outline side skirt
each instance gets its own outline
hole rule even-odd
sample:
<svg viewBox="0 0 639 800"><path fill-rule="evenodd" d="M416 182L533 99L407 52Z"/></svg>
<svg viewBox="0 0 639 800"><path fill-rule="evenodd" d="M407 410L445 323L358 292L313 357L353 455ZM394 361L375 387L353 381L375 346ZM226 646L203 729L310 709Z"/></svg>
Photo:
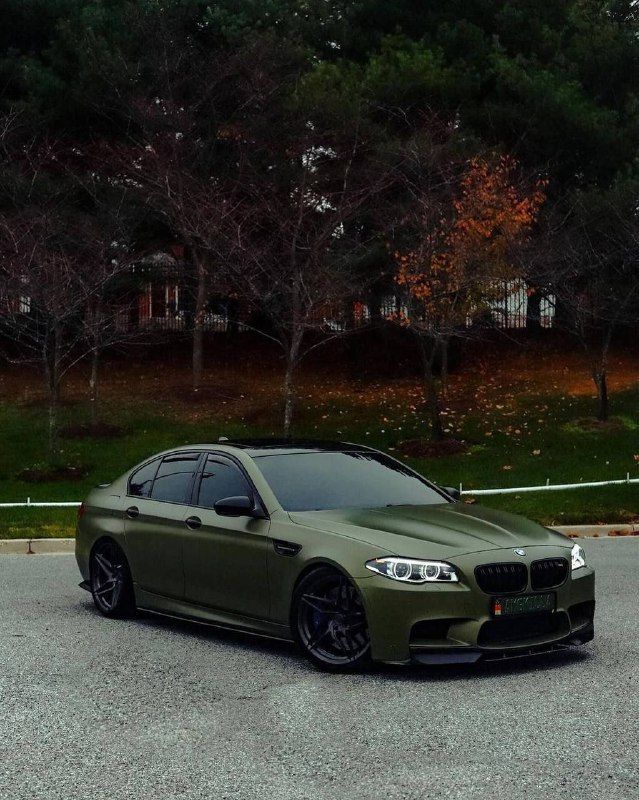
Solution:
<svg viewBox="0 0 639 800"><path fill-rule="evenodd" d="M265 620L238 615L228 612L192 604L182 600L168 598L145 591L136 587L136 605L141 610L154 614L195 623L289 642L293 640L289 627Z"/></svg>

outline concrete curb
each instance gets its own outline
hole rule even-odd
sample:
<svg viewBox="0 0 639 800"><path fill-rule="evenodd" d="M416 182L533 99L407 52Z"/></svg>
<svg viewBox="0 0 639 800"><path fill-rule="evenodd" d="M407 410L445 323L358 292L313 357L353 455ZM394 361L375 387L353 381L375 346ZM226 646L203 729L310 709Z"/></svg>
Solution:
<svg viewBox="0 0 639 800"><path fill-rule="evenodd" d="M639 525L631 524L615 524L610 525L578 525L552 526L553 529L572 538L624 537L629 536L639 536Z"/></svg>
<svg viewBox="0 0 639 800"><path fill-rule="evenodd" d="M75 538L44 538L42 539L0 539L0 555L5 554L41 554L64 553L73 553L75 549Z"/></svg>

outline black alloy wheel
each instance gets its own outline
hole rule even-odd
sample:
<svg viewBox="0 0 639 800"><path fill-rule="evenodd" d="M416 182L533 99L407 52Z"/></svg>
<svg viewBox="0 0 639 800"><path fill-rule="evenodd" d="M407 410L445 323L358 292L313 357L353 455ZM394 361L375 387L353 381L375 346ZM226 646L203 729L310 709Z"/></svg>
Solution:
<svg viewBox="0 0 639 800"><path fill-rule="evenodd" d="M94 602L99 611L106 616L123 616L132 612L135 608L133 587L129 567L123 552L119 546L111 540L105 540L96 544L91 554L90 561L90 585Z"/></svg>
<svg viewBox="0 0 639 800"><path fill-rule="evenodd" d="M296 590L293 603L291 625L294 636L309 660L322 669L334 671L353 670L361 667L370 660L370 643L364 607L358 590L348 578L339 571L329 567L321 567L306 575L301 581Z"/></svg>

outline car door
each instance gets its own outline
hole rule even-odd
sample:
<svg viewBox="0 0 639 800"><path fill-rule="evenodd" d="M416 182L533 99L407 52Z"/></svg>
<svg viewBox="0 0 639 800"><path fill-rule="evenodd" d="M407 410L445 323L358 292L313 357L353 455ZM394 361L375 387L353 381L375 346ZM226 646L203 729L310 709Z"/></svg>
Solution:
<svg viewBox="0 0 639 800"><path fill-rule="evenodd" d="M198 465L202 454L198 452L176 452L145 465L130 477L125 507L125 538L134 582L143 590L155 594L180 599L184 597L183 540L190 532L185 523L188 506Z"/></svg>
<svg viewBox="0 0 639 800"><path fill-rule="evenodd" d="M269 597L267 571L268 537L270 524L268 520L248 517L228 517L217 515L213 504L224 498L242 496L256 497L255 489L241 467L233 459L221 454L209 453L203 461L194 489L192 506L189 511L191 529L184 542L185 597L191 602L226 612L264 619L269 617Z"/></svg>

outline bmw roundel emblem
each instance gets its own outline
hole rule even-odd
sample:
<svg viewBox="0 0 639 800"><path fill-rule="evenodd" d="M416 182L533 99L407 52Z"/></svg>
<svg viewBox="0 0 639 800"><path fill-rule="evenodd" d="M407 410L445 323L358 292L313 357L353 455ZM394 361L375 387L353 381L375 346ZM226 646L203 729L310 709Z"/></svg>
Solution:
<svg viewBox="0 0 639 800"><path fill-rule="evenodd" d="M524 549L520 548L515 548L514 551L515 554L523 557L526 555L526 551Z"/></svg>

